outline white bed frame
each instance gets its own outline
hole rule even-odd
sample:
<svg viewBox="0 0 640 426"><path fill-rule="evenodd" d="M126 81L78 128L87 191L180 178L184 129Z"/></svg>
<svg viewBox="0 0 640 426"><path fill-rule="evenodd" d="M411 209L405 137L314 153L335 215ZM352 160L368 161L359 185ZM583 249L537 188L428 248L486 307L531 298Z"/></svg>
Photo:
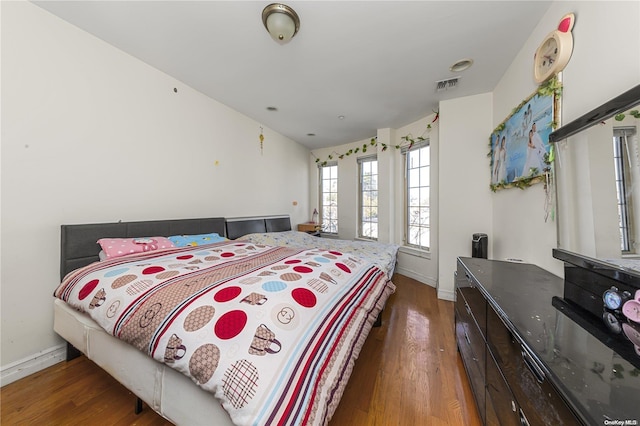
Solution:
<svg viewBox="0 0 640 426"><path fill-rule="evenodd" d="M181 373L154 360L137 349L105 332L101 327L86 315L75 310L59 299L54 300L54 330L68 342L112 376L155 411L174 424L191 426L208 425L232 425L230 417L213 395L199 387L189 378Z"/></svg>

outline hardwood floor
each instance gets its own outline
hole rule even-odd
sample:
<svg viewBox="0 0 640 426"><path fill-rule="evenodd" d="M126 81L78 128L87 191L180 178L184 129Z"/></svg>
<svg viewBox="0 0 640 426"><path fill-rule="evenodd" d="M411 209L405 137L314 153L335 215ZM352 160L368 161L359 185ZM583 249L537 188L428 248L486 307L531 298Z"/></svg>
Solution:
<svg viewBox="0 0 640 426"><path fill-rule="evenodd" d="M392 295L383 314L383 326L372 330L355 365L351 378L330 426L445 425L481 425L466 375L455 344L453 320L453 303L437 299L435 289L403 276L397 274L393 280L397 287L396 293ZM2 425L168 425L172 424L145 406L140 416L134 413L135 396L93 363L83 356L72 361L61 363L1 388L0 393L0 421Z"/></svg>

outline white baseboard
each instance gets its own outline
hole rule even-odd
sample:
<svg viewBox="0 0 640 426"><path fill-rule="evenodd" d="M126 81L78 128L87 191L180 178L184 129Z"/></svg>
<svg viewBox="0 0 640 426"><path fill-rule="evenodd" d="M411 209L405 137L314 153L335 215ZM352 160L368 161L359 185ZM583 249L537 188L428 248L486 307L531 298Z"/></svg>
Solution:
<svg viewBox="0 0 640 426"><path fill-rule="evenodd" d="M62 344L44 350L31 356L22 359L5 366L0 367L0 387L9 384L60 362L66 359L66 344Z"/></svg>
<svg viewBox="0 0 640 426"><path fill-rule="evenodd" d="M414 271L408 270L397 266L396 272L400 274L416 280L424 284L428 285L432 287L437 288L436 282L433 278L425 276ZM449 290L437 289L437 297L444 300L451 301L455 301L455 291Z"/></svg>
<svg viewBox="0 0 640 426"><path fill-rule="evenodd" d="M438 289L437 293L437 297L444 300L451 301L455 301L455 291L449 290Z"/></svg>
<svg viewBox="0 0 640 426"><path fill-rule="evenodd" d="M430 286L435 288L436 286L435 280L433 279L413 271L397 266L395 272L397 273L416 280L422 283Z"/></svg>

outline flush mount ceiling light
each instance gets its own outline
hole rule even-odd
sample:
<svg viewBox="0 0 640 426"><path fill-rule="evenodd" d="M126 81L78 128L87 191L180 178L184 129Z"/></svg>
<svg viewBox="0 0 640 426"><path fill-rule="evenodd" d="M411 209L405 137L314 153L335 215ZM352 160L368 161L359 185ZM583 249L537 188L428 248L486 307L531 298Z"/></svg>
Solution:
<svg viewBox="0 0 640 426"><path fill-rule="evenodd" d="M458 72L463 71L467 69L472 66L474 60L470 59L463 59L456 62L450 67L450 71L454 72Z"/></svg>
<svg viewBox="0 0 640 426"><path fill-rule="evenodd" d="M298 15L291 7L280 3L274 3L265 7L262 13L262 20L265 27L273 39L279 43L284 44L291 40L299 30L300 22Z"/></svg>

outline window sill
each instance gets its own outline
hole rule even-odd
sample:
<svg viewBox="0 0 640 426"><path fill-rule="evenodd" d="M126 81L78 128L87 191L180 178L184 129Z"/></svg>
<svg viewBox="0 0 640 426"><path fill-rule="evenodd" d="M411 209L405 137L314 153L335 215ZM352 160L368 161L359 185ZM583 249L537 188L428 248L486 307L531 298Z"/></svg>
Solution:
<svg viewBox="0 0 640 426"><path fill-rule="evenodd" d="M320 232L320 236L323 238L333 239L337 239L339 238L337 234L331 233L324 233Z"/></svg>
<svg viewBox="0 0 640 426"><path fill-rule="evenodd" d="M366 238L362 237L357 237L353 240L355 241L370 242L377 242L377 239Z"/></svg>
<svg viewBox="0 0 640 426"><path fill-rule="evenodd" d="M430 251L422 250L415 248L406 246L402 246L399 248L399 252L410 255L423 258L430 259L431 259L431 253Z"/></svg>

